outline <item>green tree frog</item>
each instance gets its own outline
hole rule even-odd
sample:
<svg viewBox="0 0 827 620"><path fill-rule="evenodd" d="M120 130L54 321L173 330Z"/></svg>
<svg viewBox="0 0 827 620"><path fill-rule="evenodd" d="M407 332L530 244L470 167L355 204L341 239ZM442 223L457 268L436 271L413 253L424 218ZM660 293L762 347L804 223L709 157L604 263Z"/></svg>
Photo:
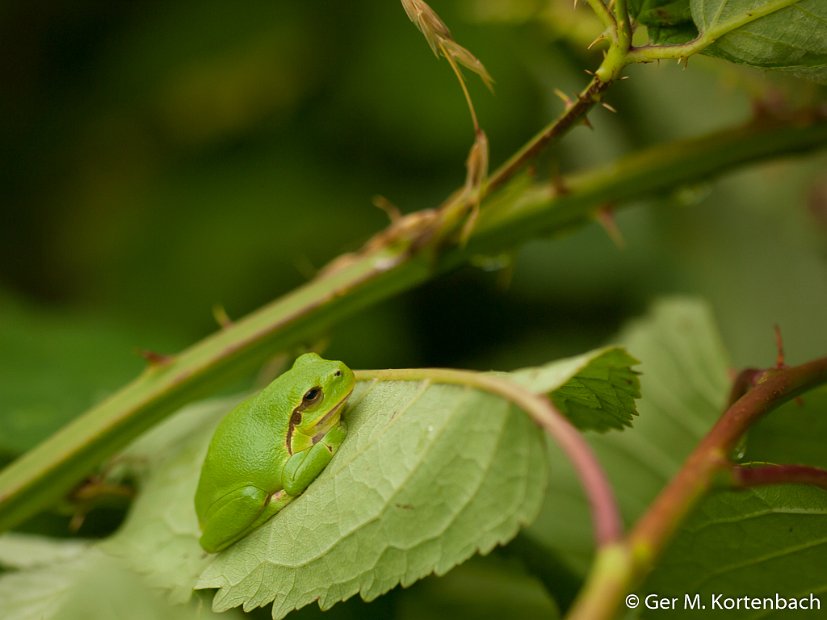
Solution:
<svg viewBox="0 0 827 620"><path fill-rule="evenodd" d="M195 498L195 506L201 531L200 545L207 551L213 553L232 545L268 520L304 491L329 463L346 436L346 426L341 417L342 409L355 384L354 373L343 362L326 360L314 353L308 353L299 357L291 368L259 393L242 402L221 420L211 440L201 472Z"/></svg>

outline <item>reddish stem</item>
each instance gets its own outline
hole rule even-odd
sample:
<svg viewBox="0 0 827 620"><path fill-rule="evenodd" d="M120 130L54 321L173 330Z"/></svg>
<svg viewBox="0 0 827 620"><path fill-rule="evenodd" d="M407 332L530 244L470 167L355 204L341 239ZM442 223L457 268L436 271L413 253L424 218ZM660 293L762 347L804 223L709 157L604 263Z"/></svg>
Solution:
<svg viewBox="0 0 827 620"><path fill-rule="evenodd" d="M739 439L761 416L803 392L827 381L827 357L794 367L774 368L762 372L748 371L742 374L754 385L732 404L690 455L679 472L655 500L631 532L629 540L638 560L638 572L645 572L701 496L709 490L715 474L731 467L730 454ZM738 390L747 387L745 382Z"/></svg>
<svg viewBox="0 0 827 620"><path fill-rule="evenodd" d="M616 548L608 545L597 554L606 561L596 568L567 615L572 620L593 620L614 617L622 599L648 571L685 518L705 493L711 488L716 477L723 471L732 472L733 480L742 479L746 485L781 483L806 483L826 486L827 472L809 467L791 465L771 467L761 466L752 469L733 466L729 455L739 439L762 415L804 392L827 382L827 357L794 367L775 368L764 371L750 370L740 373L733 387L734 402L690 455L681 469L637 522L625 541Z"/></svg>
<svg viewBox="0 0 827 620"><path fill-rule="evenodd" d="M805 484L817 486L827 489L827 470L816 467L790 464L780 465L773 465L747 466L732 466L731 471L734 486L745 488L776 484Z"/></svg>

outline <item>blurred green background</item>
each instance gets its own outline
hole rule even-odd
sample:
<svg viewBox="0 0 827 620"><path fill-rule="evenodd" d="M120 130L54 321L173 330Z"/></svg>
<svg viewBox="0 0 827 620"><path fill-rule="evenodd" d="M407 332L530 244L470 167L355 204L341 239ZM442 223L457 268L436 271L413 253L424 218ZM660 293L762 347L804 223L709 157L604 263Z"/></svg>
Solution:
<svg viewBox="0 0 827 620"><path fill-rule="evenodd" d="M144 363L137 350L175 352L216 329L212 308L218 305L237 318L305 282L331 258L354 249L388 222L370 200L379 193L406 212L435 206L464 180L464 161L474 136L464 101L447 63L436 60L397 2L320 2L184 0L140 3L54 0L47 3L4 2L0 13L0 464L11 459L139 373ZM508 268L493 272L469 266L363 312L327 334L327 353L357 367L452 366L507 369L539 363L599 345L658 296L690 293L710 300L735 366L773 364L773 323L781 327L790 363L827 353L827 157L824 152L770 163L672 191L617 214L626 245L620 250L597 224L521 247ZM458 40L483 61L497 82L494 96L469 77L480 120L489 137L492 165L498 164L563 108L553 89L572 93L582 87L601 52L584 50L600 29L586 9L572 10L570 0L433 0ZM637 67L608 93L617 115L598 108L591 116L595 131L579 127L537 165L540 172L597 166L640 147L746 122L755 97L796 105L824 95L813 86L695 57L687 70L672 64ZM434 617L436 611L485 617L519 616L550 617L554 607L535 579L523 576L506 551L384 597L369 607L376 617ZM365 617L364 605L355 600L334 607L332 618ZM309 607L296 617L317 617ZM95 534L94 518L82 533Z"/></svg>
<svg viewBox="0 0 827 620"><path fill-rule="evenodd" d="M309 279L326 261L359 245L388 221L370 202L379 193L406 212L434 206L464 181L464 162L474 135L461 93L446 62L436 60L397 2L321 2L182 0L146 3L54 0L48 3L5 2L0 9L0 108L2 215L0 230L0 454L6 461L140 372L139 348L172 353L216 329L211 309L218 304L237 318ZM827 351L827 159L823 153L768 164L675 191L619 213L618 223L627 243L619 250L597 224L557 239L535 240L518 251L509 272L467 267L356 316L330 333L327 353L360 368L441 365L509 369L572 354L600 344L657 296L676 293L698 294L711 301L736 366L774 362L773 323L780 324L791 363ZM436 0L431 4L451 26L455 37L483 61L497 82L494 96L469 77L480 120L490 139L492 166L500 162L563 108L553 89L572 93L583 86L600 53L584 47L600 31L587 10L544 0ZM796 102L820 95L807 83L770 81L761 73L699 58L686 69L670 65L638 67L608 95L618 113L593 112L594 132L580 127L538 165L543 170L570 170L600 164L639 147L747 121L755 95Z"/></svg>

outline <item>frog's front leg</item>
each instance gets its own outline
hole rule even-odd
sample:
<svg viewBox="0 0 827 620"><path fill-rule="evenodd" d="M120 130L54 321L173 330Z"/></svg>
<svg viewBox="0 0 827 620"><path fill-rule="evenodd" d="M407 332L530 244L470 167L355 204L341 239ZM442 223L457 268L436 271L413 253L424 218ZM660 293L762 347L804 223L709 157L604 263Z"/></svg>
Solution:
<svg viewBox="0 0 827 620"><path fill-rule="evenodd" d="M201 546L210 553L215 553L233 544L269 519L293 499L285 491L281 490L271 495L256 486L246 486L224 496L211 507L202 526Z"/></svg>
<svg viewBox="0 0 827 620"><path fill-rule="evenodd" d="M315 479L328 464L337 450L344 440L347 431L345 423L341 422L329 431L315 444L309 449L293 454L286 463L282 474L282 487L292 496L296 496L302 493Z"/></svg>

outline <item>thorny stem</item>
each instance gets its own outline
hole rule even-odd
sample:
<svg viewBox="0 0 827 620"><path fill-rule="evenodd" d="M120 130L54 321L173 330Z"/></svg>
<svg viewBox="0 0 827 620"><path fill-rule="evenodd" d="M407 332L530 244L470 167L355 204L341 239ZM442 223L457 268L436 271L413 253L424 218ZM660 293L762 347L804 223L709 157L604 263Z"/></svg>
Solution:
<svg viewBox="0 0 827 620"><path fill-rule="evenodd" d="M510 401L531 416L533 420L545 430L567 455L579 477L590 504L597 548L601 548L615 544L621 539L623 531L622 522L612 489L599 463L581 434L553 405L545 395L535 394L510 380L495 375L452 369L430 368L414 369L364 370L355 371L357 381L381 380L388 381L430 381L436 383L475 387L506 399Z"/></svg>
<svg viewBox="0 0 827 620"><path fill-rule="evenodd" d="M744 12L731 19L719 23L705 30L698 38L682 45L647 45L639 47L632 47L632 29L627 6L627 0L615 0L613 14L602 0L587 0L590 6L607 30L611 44L601 65L595 72L594 78L578 96L576 101L565 110L563 114L541 131L491 175L486 189L489 193L506 182L529 161L533 159L551 143L564 135L598 103L607 87L619 78L624 67L630 64L651 62L660 59L684 59L703 50L724 35L753 21L794 4L800 0L773 0L759 8Z"/></svg>
<svg viewBox="0 0 827 620"><path fill-rule="evenodd" d="M816 113L807 113L783 120L759 119L748 125L697 138L655 146L599 168L565 178L567 193L561 195L546 183L520 182L491 198L465 246L442 243L443 215L426 209L404 217L366 243L359 252L340 256L311 281L175 355L151 364L142 375L92 408L0 472L0 531L12 528L40 510L53 505L96 466L160 420L188 402L213 392L222 382L257 367L275 353L295 347L373 303L409 289L482 255L496 255L539 235L565 230L587 221L596 208L610 199L622 207L655 193L720 174L751 162L814 149L827 144L827 121Z"/></svg>
<svg viewBox="0 0 827 620"><path fill-rule="evenodd" d="M548 125L495 171L490 177L485 192L490 193L510 179L528 162L533 159L552 142L558 140L564 135L578 122L584 119L593 106L600 102L604 91L618 78L626 62L631 43L631 27L625 0L615 0L614 14L610 13L603 0L590 0L589 4L607 28L611 43L605 57L589 83L578 95L575 102L567 106L562 115Z"/></svg>
<svg viewBox="0 0 827 620"><path fill-rule="evenodd" d="M358 254L341 256L314 280L176 355L153 362L141 376L90 410L0 472L0 531L7 530L59 499L100 462L180 406L214 390L218 383L261 364L268 356L302 342L362 308L455 267L480 254L497 254L528 238L584 222L597 207L607 201L628 201L760 159L814 148L824 143L827 124L818 115L775 123L757 123L709 137L654 148L606 167L566 179L565 196L541 183L504 196L501 191L479 214L479 222L464 245L450 244L450 235L460 217L445 218L446 213L423 210L407 216L370 240ZM626 64L656 59L643 48L631 51L613 44L593 79L570 108L491 175L486 194L513 178L522 166L586 115ZM445 204L460 216L471 197L459 189ZM775 0L766 12L790 5L792 0Z"/></svg>
<svg viewBox="0 0 827 620"><path fill-rule="evenodd" d="M543 129L496 170L489 177L485 193L490 193L507 182L526 164L533 159L545 148L551 143L564 135L578 122L583 119L595 104L600 101L601 95L608 87L610 82L603 82L595 77L590 82L581 92L573 104L568 105L563 114Z"/></svg>

